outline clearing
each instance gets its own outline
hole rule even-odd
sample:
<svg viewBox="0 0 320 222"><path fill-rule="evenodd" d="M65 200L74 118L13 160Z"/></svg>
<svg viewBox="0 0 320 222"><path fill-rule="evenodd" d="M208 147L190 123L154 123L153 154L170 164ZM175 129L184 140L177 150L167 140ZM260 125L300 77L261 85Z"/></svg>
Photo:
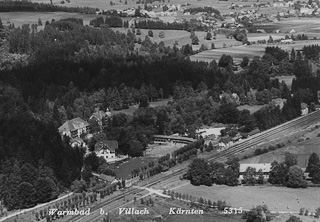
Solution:
<svg viewBox="0 0 320 222"><path fill-rule="evenodd" d="M237 109L241 111L245 109L249 110L250 112L250 114L252 114L256 112L260 109L266 105L251 105L253 106L247 105L240 105L242 106L238 106Z"/></svg>

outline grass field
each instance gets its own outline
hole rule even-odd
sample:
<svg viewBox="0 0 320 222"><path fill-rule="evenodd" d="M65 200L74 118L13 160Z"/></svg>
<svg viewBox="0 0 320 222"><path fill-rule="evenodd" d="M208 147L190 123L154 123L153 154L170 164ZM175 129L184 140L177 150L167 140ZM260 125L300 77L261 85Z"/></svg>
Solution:
<svg viewBox="0 0 320 222"><path fill-rule="evenodd" d="M212 187L202 186L194 186L189 184L174 190L181 193L182 193L205 198L215 201L220 200L224 200L233 207L243 207L243 209L250 209L255 206L266 204L271 211L288 212L299 212L300 208L306 208L313 211L319 206L320 198L320 188L295 189L291 189L284 187L280 187L266 186L262 187L258 186L248 186L230 187L223 185L213 185Z"/></svg>
<svg viewBox="0 0 320 222"><path fill-rule="evenodd" d="M134 169L140 169L141 166L148 165L148 163L156 160L158 158L150 157L138 157L136 158L130 159L130 160L123 163L116 167L115 171L118 178L119 177L125 179L131 179L131 171Z"/></svg>
<svg viewBox="0 0 320 222"><path fill-rule="evenodd" d="M77 13L55 12L1 12L0 15L2 21L4 25L6 25L10 23L14 23L15 27L21 26L23 24L37 24L39 17L41 20L43 25L38 27L38 31L44 28L44 25L46 21L50 21L50 23L52 19L58 20L71 17L83 19L84 23L84 25L88 25L90 20L97 17L96 15L90 15Z"/></svg>
<svg viewBox="0 0 320 222"><path fill-rule="evenodd" d="M158 157L163 156L167 154L171 154L174 151L184 146L183 144L179 144L171 145L173 144L160 145L156 144L154 145L149 145L147 152L147 155L149 155L153 157Z"/></svg>
<svg viewBox="0 0 320 222"><path fill-rule="evenodd" d="M274 47L278 46L284 50L289 51L293 48L296 50L302 49L304 46L320 44L320 40L305 40L301 41L296 41L295 44L271 44L249 45L240 45L231 47L214 49L201 52L190 57L191 60L194 61L196 60L209 62L213 60L214 58L217 62L223 54L229 55L233 57L234 62L241 62L243 57L246 56L250 59L251 59L256 56L260 56L260 57L264 54L265 50L265 47L270 46L274 46Z"/></svg>
<svg viewBox="0 0 320 222"><path fill-rule="evenodd" d="M317 129L315 130L304 133L300 136L295 138L287 138L290 140L290 144L288 141L283 141L288 144L286 147L270 152L261 155L246 159L241 161L243 163L271 163L274 161L283 162L285 157L285 152L289 152L297 155L298 165L303 168L306 168L309 158L312 153L316 153L320 156L320 137L316 136L319 134L320 130Z"/></svg>
<svg viewBox="0 0 320 222"><path fill-rule="evenodd" d="M239 215L235 215L229 216L219 215L213 212L205 212L201 215L169 215L170 207L173 207L185 209L190 209L190 206L186 203L175 200L162 198L152 195L153 196L143 198L145 201L150 198L154 201L154 205L141 204L141 201L139 200L134 204L129 204L124 207L133 207L136 209L142 209L147 208L150 214L142 215L127 215L119 214L119 210L117 209L111 212L112 221L119 222L126 222L133 221L140 222L153 221L157 215L162 217L162 220L155 220L155 221L178 222L240 222L242 221Z"/></svg>
<svg viewBox="0 0 320 222"><path fill-rule="evenodd" d="M251 105L253 106L247 105L241 105L243 106L238 106L237 109L241 111L242 110L246 109L250 111L251 114L255 113L257 111L266 105Z"/></svg>

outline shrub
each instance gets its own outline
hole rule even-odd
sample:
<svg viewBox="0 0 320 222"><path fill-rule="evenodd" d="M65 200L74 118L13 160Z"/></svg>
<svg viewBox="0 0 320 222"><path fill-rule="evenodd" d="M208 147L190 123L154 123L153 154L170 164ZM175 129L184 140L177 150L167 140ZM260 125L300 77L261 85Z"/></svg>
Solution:
<svg viewBox="0 0 320 222"><path fill-rule="evenodd" d="M320 133L319 134L318 132L317 137L320 137Z"/></svg>
<svg viewBox="0 0 320 222"><path fill-rule="evenodd" d="M259 155L262 154L262 150L259 148L257 148L254 152L255 155Z"/></svg>
<svg viewBox="0 0 320 222"><path fill-rule="evenodd" d="M289 219L285 221L288 222L302 222L300 218L293 215L291 215Z"/></svg>
<svg viewBox="0 0 320 222"><path fill-rule="evenodd" d="M309 210L307 208L305 211L305 214L303 215L308 216L309 214Z"/></svg>
<svg viewBox="0 0 320 222"><path fill-rule="evenodd" d="M303 215L305 210L305 208L300 208L300 210L299 215Z"/></svg>
<svg viewBox="0 0 320 222"><path fill-rule="evenodd" d="M268 151L273 151L277 148L275 146L271 145L270 145L268 149L270 150Z"/></svg>

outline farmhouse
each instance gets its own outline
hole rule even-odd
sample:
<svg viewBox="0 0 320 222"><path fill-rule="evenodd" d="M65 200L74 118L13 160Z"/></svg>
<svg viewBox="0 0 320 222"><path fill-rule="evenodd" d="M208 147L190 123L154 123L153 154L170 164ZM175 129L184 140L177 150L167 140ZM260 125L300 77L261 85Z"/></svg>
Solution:
<svg viewBox="0 0 320 222"><path fill-rule="evenodd" d="M118 142L115 140L104 140L97 142L95 145L95 152L98 157L102 157L108 162L112 162L116 158L115 151L117 148L118 150Z"/></svg>
<svg viewBox="0 0 320 222"><path fill-rule="evenodd" d="M231 137L223 137L225 138L221 138L221 140L219 142L219 148L223 148L221 149L225 148L229 148L232 144L233 143L230 138Z"/></svg>
<svg viewBox="0 0 320 222"><path fill-rule="evenodd" d="M261 169L263 173L264 177L265 178L269 178L269 174L271 170L271 164L269 163L254 163L256 164L248 163L242 163L241 165L240 163L240 168L239 172L240 174L239 179L242 180L243 178L243 176L248 167L251 167L256 169L256 173L257 172Z"/></svg>
<svg viewBox="0 0 320 222"><path fill-rule="evenodd" d="M65 135L71 138L76 138L81 136L81 134L86 133L88 133L90 128L89 127L89 123L85 121L78 117L71 120L66 121L63 125L58 128L59 133L63 136Z"/></svg>

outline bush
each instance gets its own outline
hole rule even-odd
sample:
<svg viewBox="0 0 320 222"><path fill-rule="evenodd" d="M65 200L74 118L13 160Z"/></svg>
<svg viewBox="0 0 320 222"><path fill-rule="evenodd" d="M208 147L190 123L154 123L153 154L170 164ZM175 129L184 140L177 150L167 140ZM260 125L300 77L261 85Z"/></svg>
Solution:
<svg viewBox="0 0 320 222"><path fill-rule="evenodd" d="M262 150L259 148L257 148L254 152L255 155L259 155L262 154Z"/></svg>
<svg viewBox="0 0 320 222"><path fill-rule="evenodd" d="M300 215L304 215L305 208L300 208L299 216Z"/></svg>
<svg viewBox="0 0 320 222"><path fill-rule="evenodd" d="M305 214L303 215L308 216L309 214L309 210L307 208L305 211Z"/></svg>
<svg viewBox="0 0 320 222"><path fill-rule="evenodd" d="M302 220L300 218L293 215L291 215L289 219L285 221L288 222L302 222Z"/></svg>
<svg viewBox="0 0 320 222"><path fill-rule="evenodd" d="M270 145L268 149L270 150L268 151L273 151L277 148L275 146L271 145Z"/></svg>

